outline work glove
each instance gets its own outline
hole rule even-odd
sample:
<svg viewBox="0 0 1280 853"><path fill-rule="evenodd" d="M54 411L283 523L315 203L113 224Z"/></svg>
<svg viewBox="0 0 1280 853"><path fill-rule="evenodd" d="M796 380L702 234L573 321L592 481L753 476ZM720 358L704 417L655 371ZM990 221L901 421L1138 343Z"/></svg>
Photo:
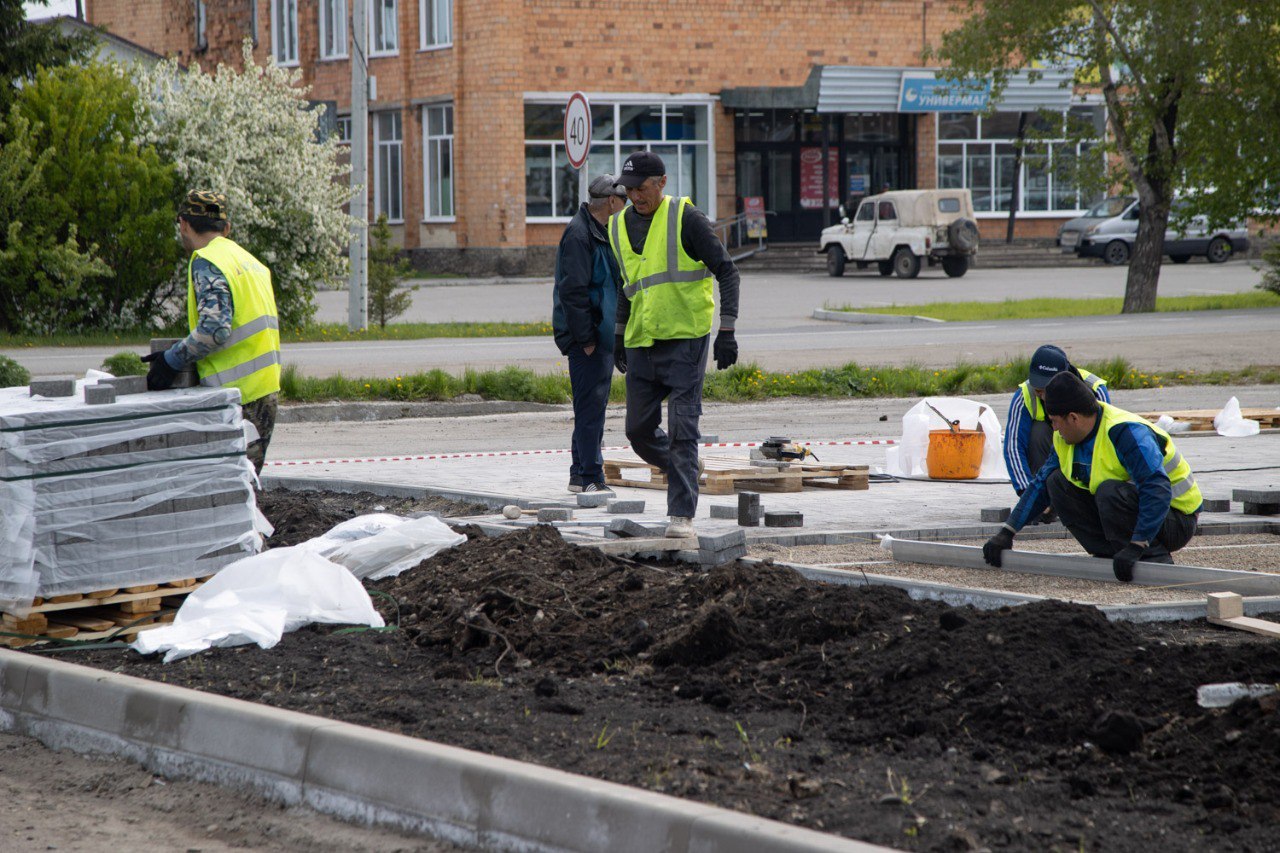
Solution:
<svg viewBox="0 0 1280 853"><path fill-rule="evenodd" d="M1113 571L1117 580L1127 583L1132 582L1134 575L1134 565L1140 559L1144 550L1144 546L1131 542L1113 556Z"/></svg>
<svg viewBox="0 0 1280 853"><path fill-rule="evenodd" d="M151 363L147 376L147 388L151 391L165 390L170 388L179 372L171 367L164 356L164 351L151 353L141 358L144 363Z"/></svg>
<svg viewBox="0 0 1280 853"><path fill-rule="evenodd" d="M1009 528L1004 527L983 545L983 556L986 563L997 568L1001 567L1003 551L1011 549L1013 545L1014 534Z"/></svg>
<svg viewBox="0 0 1280 853"><path fill-rule="evenodd" d="M735 364L738 359L738 347L734 335L734 329L721 329L716 336L713 347L713 354L718 370L724 370Z"/></svg>
<svg viewBox="0 0 1280 853"><path fill-rule="evenodd" d="M614 365L620 374L626 375L627 370L627 355L625 347L623 335L615 335L614 356Z"/></svg>

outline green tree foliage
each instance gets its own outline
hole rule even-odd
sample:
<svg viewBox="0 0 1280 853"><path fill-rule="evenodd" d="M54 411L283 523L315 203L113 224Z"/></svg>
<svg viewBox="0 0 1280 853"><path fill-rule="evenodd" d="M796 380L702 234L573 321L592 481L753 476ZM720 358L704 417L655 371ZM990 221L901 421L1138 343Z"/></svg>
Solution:
<svg viewBox="0 0 1280 853"><path fill-rule="evenodd" d="M90 283L60 315L47 317L61 330L102 329L145 326L156 320L171 293L181 249L174 235L174 200L177 194L175 170L150 147L140 144L140 108L138 90L125 69L118 64L95 62L40 71L18 94L14 110L30 122L32 142L37 150L55 152L42 171L44 191L32 197L26 206L26 219L57 226L59 239L69 239L73 228L82 251L96 245L96 255L110 268L107 275Z"/></svg>
<svg viewBox="0 0 1280 853"><path fill-rule="evenodd" d="M944 36L936 55L949 64L955 76L991 76L995 96L1030 57L1045 66L1074 69L1077 86L1099 90L1108 106L1109 150L1120 163L1122 177L1141 199L1141 214L1127 281L1123 312L1154 310L1165 232L1175 193L1188 197L1193 212L1203 212L1215 223L1275 208L1274 195L1280 166L1280 46L1280 3L1240 0L969 0L966 22Z"/></svg>
<svg viewBox="0 0 1280 853"><path fill-rule="evenodd" d="M1280 296L1280 242L1275 242L1263 254L1264 267L1262 280L1256 287Z"/></svg>
<svg viewBox="0 0 1280 853"><path fill-rule="evenodd" d="M47 192L42 177L55 152L48 149L40 151L34 142L32 125L14 108L6 122L0 123L0 331L47 333L58 326L54 319L74 311L83 299L83 287L87 281L108 274L107 266L94 256L94 246L83 250L78 243L76 225L69 223L61 237L58 225L30 215L30 211L44 206L43 196Z"/></svg>
<svg viewBox="0 0 1280 853"><path fill-rule="evenodd" d="M392 234L385 215L380 214L371 234L368 256L368 293L370 318L376 321L381 328L385 328L387 322L401 315L410 307L412 300L411 290L397 290L398 284L411 272L411 265L401 257L398 249L392 242Z"/></svg>
<svg viewBox="0 0 1280 853"><path fill-rule="evenodd" d="M32 77L38 68L61 65L88 55L93 47L92 39L86 34L64 35L55 24L32 24L27 20L23 0L0 0L0 116L7 115L9 106L20 83ZM36 4L48 6L48 0L33 0Z"/></svg>
<svg viewBox="0 0 1280 853"><path fill-rule="evenodd" d="M28 384L30 380L30 374L28 370L11 358L4 356L0 356L0 387L14 387Z"/></svg>

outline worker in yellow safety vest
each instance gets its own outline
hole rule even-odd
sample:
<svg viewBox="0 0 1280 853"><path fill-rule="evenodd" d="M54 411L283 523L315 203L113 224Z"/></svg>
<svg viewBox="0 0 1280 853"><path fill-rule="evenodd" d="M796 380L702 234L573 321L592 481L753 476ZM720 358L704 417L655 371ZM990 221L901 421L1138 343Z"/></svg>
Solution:
<svg viewBox="0 0 1280 853"><path fill-rule="evenodd" d="M1184 547L1194 534L1203 499L1189 465L1165 431L1138 416L1096 399L1092 390L1076 373L1063 371L1046 385L1043 404L1054 431L1054 450L1025 491L1001 531L983 546L984 559L993 566L1001 566L1002 551L1012 547L1013 536L1051 502L1064 525L1091 556L1111 558L1115 578L1126 583L1133 580L1135 562L1172 563L1171 553Z"/></svg>
<svg viewBox="0 0 1280 853"><path fill-rule="evenodd" d="M250 253L229 238L230 225L225 194L206 190L192 190L180 204L177 217L178 236L185 250L189 252L187 297L189 335L165 351L144 357L150 364L147 382L149 391L171 388L177 375L194 363L203 386L225 386L239 389L244 416L256 427L259 437L248 445L247 455L260 474L276 418L281 369L279 325L270 271Z"/></svg>
<svg viewBox="0 0 1280 853"><path fill-rule="evenodd" d="M609 219L609 239L621 272L622 294L618 301L614 355L615 365L625 376L627 396L626 434L635 453L667 475L668 538L693 537L699 484L698 427L709 340L715 317L715 284L720 288L720 326L712 350L718 369L726 369L737 362L738 350L734 332L738 312L739 272L705 216L689 199L664 195L667 179L664 161L654 152L638 151L627 157L618 180L632 204ZM662 402L668 402L669 434L661 429Z"/></svg>

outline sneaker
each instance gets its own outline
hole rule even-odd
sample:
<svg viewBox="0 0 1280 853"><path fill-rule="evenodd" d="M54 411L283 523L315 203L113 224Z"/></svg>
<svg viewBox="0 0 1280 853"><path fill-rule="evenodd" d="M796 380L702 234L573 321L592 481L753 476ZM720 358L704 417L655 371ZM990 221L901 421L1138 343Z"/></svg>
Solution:
<svg viewBox="0 0 1280 853"><path fill-rule="evenodd" d="M607 493L612 494L613 490L607 485L603 483L589 483L579 489L583 493Z"/></svg>
<svg viewBox="0 0 1280 853"><path fill-rule="evenodd" d="M670 522L665 532L665 538L687 538L696 535L693 524L692 519L688 517L670 516Z"/></svg>
<svg viewBox="0 0 1280 853"><path fill-rule="evenodd" d="M584 491L584 487L583 484L571 481L567 488L570 493L580 493Z"/></svg>

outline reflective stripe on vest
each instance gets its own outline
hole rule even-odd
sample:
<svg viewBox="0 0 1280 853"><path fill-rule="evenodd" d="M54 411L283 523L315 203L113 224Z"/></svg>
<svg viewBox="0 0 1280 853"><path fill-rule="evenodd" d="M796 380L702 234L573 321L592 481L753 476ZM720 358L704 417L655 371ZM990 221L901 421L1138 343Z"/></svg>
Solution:
<svg viewBox="0 0 1280 853"><path fill-rule="evenodd" d="M216 350L197 362L201 386L233 386L240 390L242 403L248 403L278 391L280 377L279 324L269 270L247 251L227 238L217 237L206 246L194 252L188 265L188 318L192 331L198 327L199 319L191 270L195 257L201 257L217 267L226 279L231 292L233 309L230 335Z"/></svg>
<svg viewBox="0 0 1280 853"><path fill-rule="evenodd" d="M1024 381L1019 387L1025 407L1034 421L1044 421L1046 417L1041 401L1031 388L1029 381ZM1094 393L1096 398L1098 388L1106 384L1106 380L1080 368L1076 368L1076 372Z"/></svg>
<svg viewBox="0 0 1280 853"><path fill-rule="evenodd" d="M685 206L693 204L687 199L664 196L652 219L641 255L635 252L626 233L625 217L632 209L626 208L611 218L609 228L610 243L618 262L623 282L623 294L632 302L624 339L627 347L648 347L656 340L699 338L710 333L714 311L714 280L704 264L689 257L682 247L682 225Z"/></svg>
<svg viewBox="0 0 1280 853"><path fill-rule="evenodd" d="M1133 481L1120 460L1110 439L1110 429L1119 423L1139 423L1149 428L1164 441L1164 454L1161 468L1170 479L1172 494L1171 507L1187 514L1197 511L1203 500L1189 465L1175 446L1168 433L1144 419L1105 403L1100 403L1101 416L1094 442L1090 471L1090 480L1087 485L1075 479L1073 473L1074 445L1067 444L1056 431L1052 437L1062 473L1077 486L1087 489L1093 495L1103 482L1111 480Z"/></svg>

